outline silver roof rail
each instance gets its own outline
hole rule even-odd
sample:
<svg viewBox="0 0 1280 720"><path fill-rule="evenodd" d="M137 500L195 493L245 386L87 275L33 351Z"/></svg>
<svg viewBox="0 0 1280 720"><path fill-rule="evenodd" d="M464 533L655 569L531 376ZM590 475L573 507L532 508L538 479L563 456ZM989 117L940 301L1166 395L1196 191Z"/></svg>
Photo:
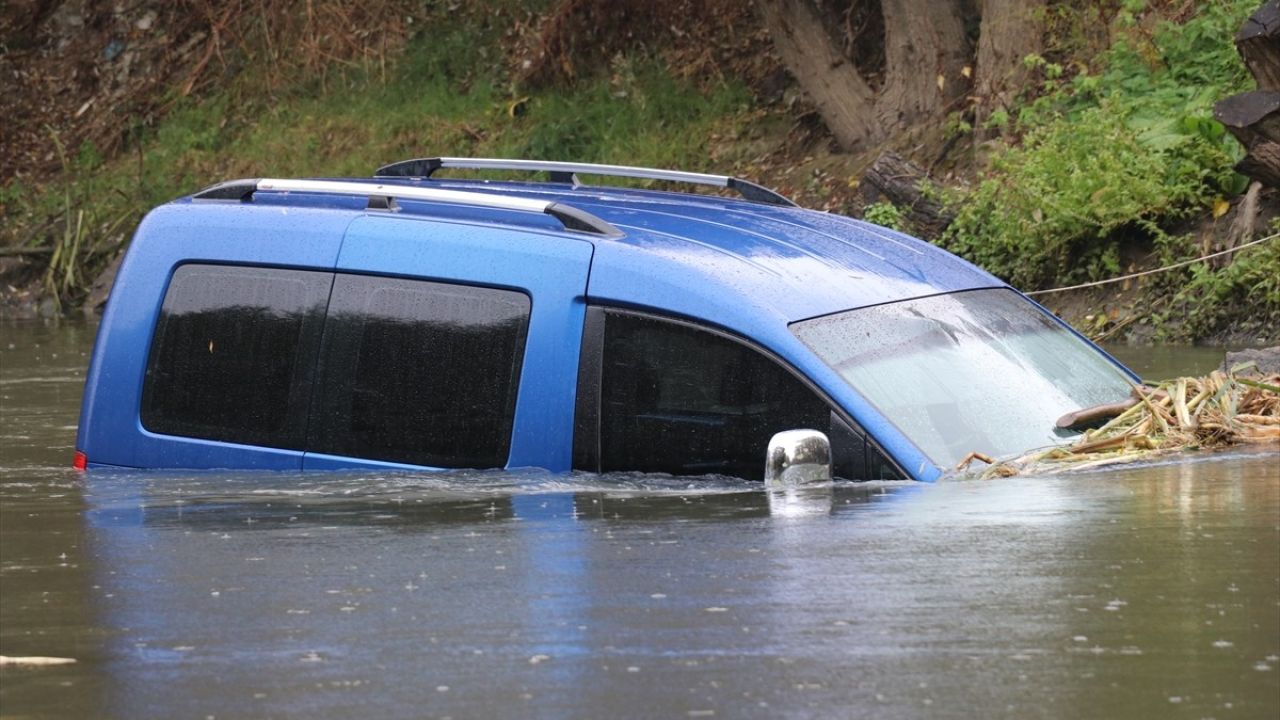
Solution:
<svg viewBox="0 0 1280 720"><path fill-rule="evenodd" d="M754 183L734 177L681 171L614 165L509 159L437 157L407 160L386 165L375 170L374 177L406 177L429 178L440 169L507 170L550 173L552 182L577 183L576 174L626 177L722 187L735 190L746 199L763 203L795 207L795 203L779 193Z"/></svg>
<svg viewBox="0 0 1280 720"><path fill-rule="evenodd" d="M560 221L566 230L616 237L623 234L618 228L594 215L564 203L494 194L354 181L257 178L226 181L193 194L193 200L222 200L249 201L257 191L310 193L368 197L368 209L397 210L396 199L418 200L550 215Z"/></svg>

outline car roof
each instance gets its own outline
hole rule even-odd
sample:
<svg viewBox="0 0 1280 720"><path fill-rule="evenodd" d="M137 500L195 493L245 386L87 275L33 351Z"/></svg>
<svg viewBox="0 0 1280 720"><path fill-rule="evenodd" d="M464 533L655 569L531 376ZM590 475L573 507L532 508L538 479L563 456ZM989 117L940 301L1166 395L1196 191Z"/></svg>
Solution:
<svg viewBox="0 0 1280 720"><path fill-rule="evenodd" d="M376 177L340 179L342 183L366 183L383 188L427 188L554 203L587 213L621 232L598 233L572 232L573 237L594 243L589 296L624 305L657 309L698 318L718 317L725 326L739 330L764 314L787 323L857 308L943 293L1005 285L997 278L935 246L899 232L840 215L775 204L712 195L570 183ZM470 218L510 223L510 213L471 213ZM347 201L331 201L353 209L359 206ZM551 225L535 222L535 227L545 232Z"/></svg>
<svg viewBox="0 0 1280 720"><path fill-rule="evenodd" d="M622 231L617 237L588 237L597 246L592 265L592 295L608 295L616 301L647 306L672 305L671 293L703 295L712 287L727 294L730 302L775 314L788 323L836 312L941 293L1005 285L1001 280L932 244L874 224L831 213L710 195L555 183L428 180L431 187L509 194L552 201L584 210Z"/></svg>

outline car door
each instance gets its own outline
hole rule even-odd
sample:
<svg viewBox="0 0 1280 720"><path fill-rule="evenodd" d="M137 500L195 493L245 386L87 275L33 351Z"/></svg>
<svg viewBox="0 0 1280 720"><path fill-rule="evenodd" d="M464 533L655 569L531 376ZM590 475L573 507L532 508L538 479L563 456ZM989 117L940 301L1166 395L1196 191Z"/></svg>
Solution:
<svg viewBox="0 0 1280 720"><path fill-rule="evenodd" d="M340 254L322 342L304 469L333 469L349 467L540 467L559 472L570 469L575 388L587 280L593 248L590 242L554 232L388 215L370 215L357 219L349 228Z"/></svg>
<svg viewBox="0 0 1280 720"><path fill-rule="evenodd" d="M719 474L761 480L768 441L776 432L804 428L823 431L831 441L835 476L848 480L900 479L904 476L864 432L849 422L810 384L776 358L743 338L695 322L618 308L591 306L588 310L580 373L575 443L575 469L594 471L639 471L681 475Z"/></svg>

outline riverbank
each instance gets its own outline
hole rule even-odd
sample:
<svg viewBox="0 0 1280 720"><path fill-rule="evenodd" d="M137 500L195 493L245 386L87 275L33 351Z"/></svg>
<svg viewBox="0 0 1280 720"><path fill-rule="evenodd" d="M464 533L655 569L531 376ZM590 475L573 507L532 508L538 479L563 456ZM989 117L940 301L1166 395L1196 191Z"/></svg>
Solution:
<svg viewBox="0 0 1280 720"><path fill-rule="evenodd" d="M739 3L666 0L653 8L671 23L645 26L590 12L592 2L500 0L450 10L391 0L361 6L332 0L301 16L286 3L272 3L260 17L229 10L206 17L199 2L139 3L124 10L85 0L57 3L44 17L15 13L1 29L11 50L3 57L18 130L6 135L0 179L0 313L15 317L97 311L106 296L112 266L147 208L231 177L366 175L383 162L434 154L565 159L681 168L739 175L778 189L803 205L861 217L926 236L1026 290L1045 290L1169 265L1265 235L1280 210L1275 190L1255 191L1230 166L1243 152L1211 117L1212 103L1251 82L1230 43L1234 29L1257 3L1229 0L1200 4L1152 2L1053 12L1042 54L1027 57L1029 84L1008 107L975 129L973 108L960 106L942 122L914 128L883 145L854 154L841 149L776 53L755 8ZM1272 242L1137 281L1043 297L1046 305L1093 336L1129 342L1204 341L1265 345L1280 322L1280 243ZM926 173L951 224L931 227L914 222L913 209L869 195L863 173L885 151L898 152ZM534 73L550 56L558 69L549 80Z"/></svg>

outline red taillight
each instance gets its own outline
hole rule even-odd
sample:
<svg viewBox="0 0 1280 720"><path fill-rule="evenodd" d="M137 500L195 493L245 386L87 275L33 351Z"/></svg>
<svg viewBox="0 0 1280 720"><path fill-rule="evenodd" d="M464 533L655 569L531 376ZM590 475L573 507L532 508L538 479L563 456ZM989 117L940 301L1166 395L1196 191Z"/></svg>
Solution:
<svg viewBox="0 0 1280 720"><path fill-rule="evenodd" d="M81 451L76 451L73 460L73 467L75 470L82 471L86 470L88 461L85 453Z"/></svg>

